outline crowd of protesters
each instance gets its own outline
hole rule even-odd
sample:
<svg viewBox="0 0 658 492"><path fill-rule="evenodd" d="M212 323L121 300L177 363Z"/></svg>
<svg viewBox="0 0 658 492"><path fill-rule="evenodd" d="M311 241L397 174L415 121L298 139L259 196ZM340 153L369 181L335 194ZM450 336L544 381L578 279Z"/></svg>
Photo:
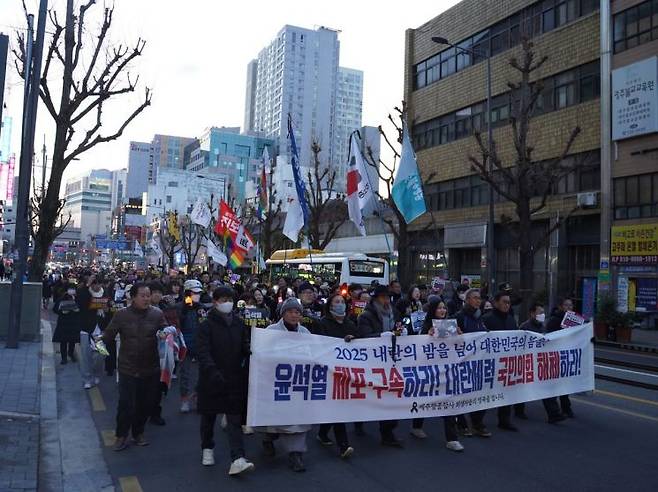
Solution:
<svg viewBox="0 0 658 492"><path fill-rule="evenodd" d="M102 375L117 376L119 401L117 410L114 451L123 451L131 445L146 446L145 424L166 425L162 412L162 398L170 392L173 380L177 380L180 413L200 413L201 463L206 466L214 465L214 429L218 416L226 432L231 457L230 476L253 470L255 465L246 459L242 436L256 432L262 436L263 453L274 457L279 446L287 455L291 470L305 471L304 457L310 425L291 425L252 429L245 425L250 347L250 326L276 331L322 335L346 340L394 335L407 336L432 333L434 319L456 319L459 334L520 329L543 333L559 330L564 313L573 309L571 299L561 299L548 318L540 304L533 304L520 327L512 307L521 304L508 283L500 285L497 293L485 298L479 290L464 284L448 282L428 288L423 285L410 286L405 292L396 280L387 285L333 285L320 278L278 278L270 284L259 274L239 279L234 275L204 272L186 273L175 271L70 268L47 273L43 280L43 304L49 308L51 299L58 318L52 341L58 343L62 364L79 362L85 390L99 384ZM485 410L463 415L442 417L447 448L458 453L464 450L460 437L491 437L491 432L484 425ZM323 446L337 446L340 458L347 459L355 452L349 441L348 423L320 424L316 437ZM518 431L516 421L527 419L524 404L497 408L498 427L505 431ZM568 396L543 400L549 424L574 416ZM397 421L379 422L381 445L401 448L405 443L396 435ZM411 436L425 440L425 419L413 419ZM363 423L352 423L355 435L363 435ZM425 313L423 317L414 317L414 313ZM423 319L417 324L409 319Z"/></svg>

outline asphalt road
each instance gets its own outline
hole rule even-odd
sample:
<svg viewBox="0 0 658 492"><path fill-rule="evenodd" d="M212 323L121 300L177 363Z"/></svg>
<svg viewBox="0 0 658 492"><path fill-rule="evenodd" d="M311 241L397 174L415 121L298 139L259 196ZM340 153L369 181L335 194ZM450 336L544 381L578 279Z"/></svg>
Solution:
<svg viewBox="0 0 658 492"><path fill-rule="evenodd" d="M487 411L486 423L494 433L492 439L462 438L466 451L460 454L446 450L441 419L426 420L425 429L429 438L421 441L409 435L410 421L401 422L397 435L407 441L403 450L380 447L376 423L366 424L367 437L350 436L356 454L348 461L339 460L335 449L322 447L315 439L315 432L308 434L307 473L296 474L287 469L287 458L281 453L271 460L262 454L259 435L245 436L248 457L256 464L256 472L236 479L228 476L229 459L225 436L219 425L216 431L215 467L203 467L200 463L199 418L195 413L179 414L176 383L164 403L165 428L148 424L146 434L152 445L144 448L134 447L119 453L111 451L117 393L114 378L104 377L99 388L88 392L92 404L94 421L105 445L103 454L118 490L129 491L284 491L397 491L453 489L459 490L606 491L654 491L658 486L658 392L598 380L596 393L573 396L575 418L556 425L547 425L541 402L528 403L529 421L517 421L520 433L511 433L496 429L496 410Z"/></svg>

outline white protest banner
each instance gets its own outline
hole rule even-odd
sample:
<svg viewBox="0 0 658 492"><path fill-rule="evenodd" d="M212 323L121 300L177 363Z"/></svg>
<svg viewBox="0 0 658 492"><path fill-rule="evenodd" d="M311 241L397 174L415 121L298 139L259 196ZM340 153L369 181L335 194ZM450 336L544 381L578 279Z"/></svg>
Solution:
<svg viewBox="0 0 658 492"><path fill-rule="evenodd" d="M586 321L582 316L577 313L573 311L567 311L564 316L561 322L561 328L568 328L581 325Z"/></svg>
<svg viewBox="0 0 658 492"><path fill-rule="evenodd" d="M594 390L592 323L543 335L527 331L508 331L472 333L438 340L426 335L387 338L356 339L349 343L337 338L253 328L252 333L247 424L251 426L286 425L418 418L460 414L495 407L567 394Z"/></svg>
<svg viewBox="0 0 658 492"><path fill-rule="evenodd" d="M200 225L204 228L208 227L211 221L211 213L208 206L204 200L200 196L196 202L190 215L190 220L194 223Z"/></svg>
<svg viewBox="0 0 658 492"><path fill-rule="evenodd" d="M223 252L219 250L217 246L208 238L206 244L207 254L217 263L223 266L226 266L228 260L226 256Z"/></svg>

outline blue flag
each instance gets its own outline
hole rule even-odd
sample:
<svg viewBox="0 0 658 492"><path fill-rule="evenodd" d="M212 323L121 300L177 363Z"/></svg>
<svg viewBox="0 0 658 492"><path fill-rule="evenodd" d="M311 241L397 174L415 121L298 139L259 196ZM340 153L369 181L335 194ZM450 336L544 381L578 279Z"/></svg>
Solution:
<svg viewBox="0 0 658 492"><path fill-rule="evenodd" d="M406 124L403 127L403 138L401 155L398 170L394 180L394 184L392 190L392 198L398 209L402 214L407 224L411 222L426 212L426 206L423 191L422 182L419 173L415 154L411 143Z"/></svg>
<svg viewBox="0 0 658 492"><path fill-rule="evenodd" d="M290 139L291 151L291 163L295 185L296 192L292 196L288 197L288 208L283 233L294 242L297 242L299 231L308 223L309 215L309 210L306 198L306 191L305 184L302 177L299 162L299 156L292 125L292 118L288 114L288 138Z"/></svg>

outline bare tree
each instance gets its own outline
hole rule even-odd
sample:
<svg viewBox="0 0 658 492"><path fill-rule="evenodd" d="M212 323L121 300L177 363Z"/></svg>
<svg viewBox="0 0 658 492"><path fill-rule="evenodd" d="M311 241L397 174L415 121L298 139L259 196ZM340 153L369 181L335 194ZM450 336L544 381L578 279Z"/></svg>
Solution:
<svg viewBox="0 0 658 492"><path fill-rule="evenodd" d="M174 220L178 223L178 213L174 211L165 211L164 227L160 221L157 232L163 254L164 253L168 268L173 268L175 264L175 254L181 250L181 243L180 239L171 234L167 223L167 219L170 214L174 214Z"/></svg>
<svg viewBox="0 0 658 492"><path fill-rule="evenodd" d="M519 76L518 82L510 82L512 109L510 119L515 155L513 162L504 162L498 154L496 142L492 141L491 150L481 134L475 133L479 156L468 156L473 168L485 182L489 183L500 196L514 205L516 217L502 217L504 226L510 231L519 247L520 271L520 295L527 304L532 299L534 272L534 255L546 242L551 233L576 211L577 207L568 212L547 229L546 233L538 236L531 234L533 215L545 209L548 199L555 191L557 184L568 175L585 166L586 159L571 159L567 158L581 130L579 126L565 130L565 141L561 146L558 157L550 160L537 162L533 160L534 147L531 143L531 121L543 88L541 81L531 82L532 75L548 60L546 56L536 61L532 42L523 39L521 59L512 58L509 63ZM489 161L493 170L489 170ZM521 309L525 314L528 309Z"/></svg>
<svg viewBox="0 0 658 492"><path fill-rule="evenodd" d="M394 145L380 125L378 129L384 141L393 154L392 162L388 164L381 160L377 160L370 145L366 149L365 161L376 170L379 180L384 183L386 192L382 194L377 187L374 191L378 199L383 206L376 209L374 213L380 216L395 239L398 253L397 277L403 286L410 286L414 280L412 269L411 254L411 242L412 238L408 224L392 197L392 191L400 155L398 148ZM397 144L402 146L403 136L403 127L406 114L406 109L404 101L401 109L395 106L394 110L397 114L396 119L389 113L388 118L395 131ZM436 175L433 173L425 178L425 185ZM421 230L427 230L434 224L433 220ZM392 212L392 216L386 213L387 209Z"/></svg>
<svg viewBox="0 0 658 492"><path fill-rule="evenodd" d="M268 179L266 188L267 192L267 207L264 211L263 216L259 216L257 212L257 208L252 205L249 206L249 215L256 228L261 248L264 258L269 258L274 251L282 248L284 236L281 231L283 225L282 210L282 200L278 198L278 193L273 180L276 164L276 159L272 159L269 169L266 171Z"/></svg>
<svg viewBox="0 0 658 492"><path fill-rule="evenodd" d="M55 9L49 11L50 36L40 83L40 98L55 123L55 139L51 161L51 172L46 193L35 211L38 218L35 222L34 239L34 249L29 275L31 280L40 280L43 272L51 244L63 229L56 224L63 222L61 216L62 205L59 195L64 171L70 163L98 144L113 141L121 136L126 128L151 102L151 89L146 88L143 100L115 130L104 133L103 112L109 102L136 90L139 77L131 78L130 71L131 64L143 53L145 41L139 38L134 45L113 44L108 40L114 11L113 7L104 8L101 22L96 35L92 39L91 32L95 23L86 19L89 10L96 4L96 0L83 1L76 10L73 0L67 0L65 23L61 23ZM26 39L23 31L17 31L17 48L13 50L16 68L20 76L25 78ZM59 72L51 73L55 66L59 66ZM23 2L23 7L27 16L27 10ZM56 94L60 99L57 105Z"/></svg>
<svg viewBox="0 0 658 492"><path fill-rule="evenodd" d="M337 171L328 167L323 167L320 159L321 147L317 142L313 142L311 148L313 162L307 173L307 179L306 198L309 210L308 239L312 248L324 250L334 237L341 225L345 223L348 217L345 195L337 192L335 188Z"/></svg>
<svg viewBox="0 0 658 492"><path fill-rule="evenodd" d="M203 245L201 240L204 234L203 231L203 227L191 221L189 215L185 215L179 218L180 240L180 249L184 252L186 259L187 271L190 272L196 263L196 260Z"/></svg>

